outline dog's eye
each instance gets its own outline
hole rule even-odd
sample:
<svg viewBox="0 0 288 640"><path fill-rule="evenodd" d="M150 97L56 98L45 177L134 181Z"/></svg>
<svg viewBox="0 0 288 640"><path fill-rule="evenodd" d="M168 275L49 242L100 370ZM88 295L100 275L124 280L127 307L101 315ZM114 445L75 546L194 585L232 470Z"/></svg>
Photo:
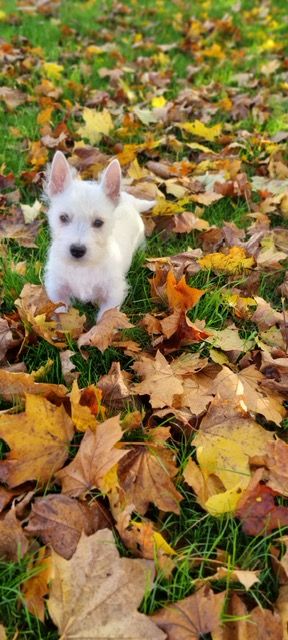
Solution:
<svg viewBox="0 0 288 640"><path fill-rule="evenodd" d="M92 225L94 228L98 228L102 227L104 223L103 220L99 219L95 219L92 224Z"/></svg>
<svg viewBox="0 0 288 640"><path fill-rule="evenodd" d="M64 213L62 214L61 214L59 218L62 223L67 224L70 222L70 218L68 214Z"/></svg>

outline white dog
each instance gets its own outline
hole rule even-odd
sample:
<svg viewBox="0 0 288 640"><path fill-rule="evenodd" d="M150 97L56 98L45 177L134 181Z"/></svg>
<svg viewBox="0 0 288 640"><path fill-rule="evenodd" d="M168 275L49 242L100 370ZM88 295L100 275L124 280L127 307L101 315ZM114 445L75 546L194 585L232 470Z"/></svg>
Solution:
<svg viewBox="0 0 288 640"><path fill-rule="evenodd" d="M126 278L134 253L144 241L144 225L139 213L148 210L154 205L154 201L140 200L121 190L121 170L118 160L113 160L105 171L100 182L84 181L79 180L61 152L57 151L54 157L47 181L46 192L49 202L48 218L52 237L45 273L45 284L48 296L54 302L63 304L57 311L66 311L72 297L85 302L97 303L99 307L98 321L106 310L121 306L127 294L128 288Z"/></svg>

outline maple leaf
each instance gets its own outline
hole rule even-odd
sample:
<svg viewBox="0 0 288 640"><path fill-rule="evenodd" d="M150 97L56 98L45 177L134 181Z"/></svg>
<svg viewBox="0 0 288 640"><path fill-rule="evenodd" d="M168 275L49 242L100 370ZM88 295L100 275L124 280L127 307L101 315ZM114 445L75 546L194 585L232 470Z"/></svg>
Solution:
<svg viewBox="0 0 288 640"><path fill-rule="evenodd" d="M187 284L185 280L185 276L182 276L178 283L174 274L172 270L167 273L167 296L170 309L180 308L186 310L193 308L198 302L200 298L205 292L191 287Z"/></svg>
<svg viewBox="0 0 288 640"><path fill-rule="evenodd" d="M20 202L20 206L23 213L25 224L29 224L33 222L39 215L41 211L42 207L42 203L37 200L35 200L33 206L22 204Z"/></svg>
<svg viewBox="0 0 288 640"><path fill-rule="evenodd" d="M60 384L44 383L37 382L35 379L36 375L35 372L31 374L24 372L15 372L3 369L0 369L0 395L3 399L12 401L17 397L24 397L25 394L40 395L46 397L52 397L64 398L67 393L67 390L65 386Z"/></svg>
<svg viewBox="0 0 288 640"><path fill-rule="evenodd" d="M105 414L105 408L101 405L102 391L94 385L92 385L80 391L76 379L73 383L72 390L70 394L71 410L71 415L73 423L79 431L86 431L88 428L94 431L98 423L97 418L98 415L103 418Z"/></svg>
<svg viewBox="0 0 288 640"><path fill-rule="evenodd" d="M198 137L200 137L206 140L213 141L220 136L221 132L222 126L221 124L217 124L213 126L208 127L203 123L199 120L196 120L192 122L185 122L178 125L181 129Z"/></svg>
<svg viewBox="0 0 288 640"><path fill-rule="evenodd" d="M131 376L127 371L121 370L119 362L113 362L109 371L108 374L102 376L98 381L97 386L103 393L103 402L108 405L112 409L122 408L127 400L131 395L130 388L129 388Z"/></svg>
<svg viewBox="0 0 288 640"><path fill-rule="evenodd" d="M120 558L111 532L105 529L87 537L82 533L75 555L68 562L52 551L52 563L55 576L51 584L48 606L49 613L63 640L69 640L76 637L85 639L89 638L124 639L133 638L133 640L165 640L165 634L147 617L137 611L145 592L153 579L153 565L146 560L136 559Z"/></svg>
<svg viewBox="0 0 288 640"><path fill-rule="evenodd" d="M59 65L58 63L52 62L44 62L42 66L43 71L48 78L52 80L60 80L64 69L63 65Z"/></svg>
<svg viewBox="0 0 288 640"><path fill-rule="evenodd" d="M86 333L80 336L78 343L79 348L85 345L94 346L98 348L103 353L110 345L116 333L120 329L132 328L133 326L129 321L125 313L122 312L117 309L110 309L104 313L100 321Z"/></svg>
<svg viewBox="0 0 288 640"><path fill-rule="evenodd" d="M5 515L3 519L0 520L0 557L8 561L17 562L19 561L19 557L23 557L27 551L29 546L28 540L19 521L16 516L16 510L13 506Z"/></svg>
<svg viewBox="0 0 288 640"><path fill-rule="evenodd" d="M12 331L7 319L0 318L0 362L3 361L5 357L8 350L18 345L21 340L20 336L16 337L15 332Z"/></svg>
<svg viewBox="0 0 288 640"><path fill-rule="evenodd" d="M184 599L169 605L153 614L151 617L163 631L167 632L169 640L197 640L206 634L220 631L221 625L221 613L225 602L226 592L215 594L207 584L193 594Z"/></svg>
<svg viewBox="0 0 288 640"><path fill-rule="evenodd" d="M211 270L217 273L237 274L242 272L243 270L252 268L255 263L254 257L247 257L245 250L241 247L230 247L228 254L216 253L208 254L198 260L198 261L202 268Z"/></svg>
<svg viewBox="0 0 288 640"><path fill-rule="evenodd" d="M57 322L55 319L55 311L59 305L60 300L56 303L52 303L48 298L44 288L42 286L26 283L23 288L18 299L14 302L27 332L31 329L38 335L54 346L61 348L66 347L67 338L67 334L76 339L83 330L83 326L85 322L85 316L80 316L79 311L70 307L67 313L59 314Z"/></svg>
<svg viewBox="0 0 288 640"><path fill-rule="evenodd" d="M265 430L248 416L241 409L217 400L211 403L208 413L202 421L200 428L193 442L196 447L196 453L200 471L192 460L185 474L185 479L195 491L203 507L213 515L217 515L227 512L234 512L243 492L247 488L250 478L249 457L255 455L259 455L266 452L266 444L273 439L273 434Z"/></svg>
<svg viewBox="0 0 288 640"><path fill-rule="evenodd" d="M157 351L155 359L156 360L143 356L133 365L134 371L144 379L141 383L135 383L133 387L133 392L142 395L150 395L150 403L153 408L160 408L166 406L172 405L174 396L183 394L183 386L179 378L174 375L171 367L160 351Z"/></svg>
<svg viewBox="0 0 288 640"><path fill-rule="evenodd" d="M18 89L13 89L7 86L0 86L0 100L4 101L8 111L13 111L20 105L27 101L28 95Z"/></svg>
<svg viewBox="0 0 288 640"><path fill-rule="evenodd" d="M273 530L284 526L288 526L288 508L284 506L279 506L275 503L275 499L279 494L275 492L270 488L264 484L260 484L263 474L262 470L258 469L252 478L246 490L243 494L237 506L236 516L241 520L243 531L249 535L257 536L258 535L266 535Z"/></svg>
<svg viewBox="0 0 288 640"><path fill-rule="evenodd" d="M98 143L103 135L109 135L110 131L114 128L114 125L110 114L108 110L104 109L102 112L98 112L91 109L85 107L83 111L83 117L85 124L78 128L78 134L85 138L87 138L91 144Z"/></svg>
<svg viewBox="0 0 288 640"><path fill-rule="evenodd" d="M267 443L265 459L265 465L269 471L269 476L267 484L270 488L284 496L288 496L288 445L282 440L278 439L274 441Z"/></svg>
<svg viewBox="0 0 288 640"><path fill-rule="evenodd" d="M22 211L17 209L14 216L1 216L0 225L0 239L13 239L21 246L31 248L36 248L35 239L39 230L40 222L36 220L29 225L25 224Z"/></svg>
<svg viewBox="0 0 288 640"><path fill-rule="evenodd" d="M86 535L90 535L99 529L105 528L109 523L108 517L106 517L104 509L100 508L96 500L89 507L88 503L79 501L62 494L49 494L42 498L37 498L32 506L32 510L29 518L28 525L25 529L26 532L35 536L40 536L45 544L49 544L58 554L67 559L70 559L75 551L82 532L83 530Z"/></svg>
<svg viewBox="0 0 288 640"><path fill-rule="evenodd" d="M125 493L126 501L134 505L137 511L141 514L145 514L151 501L161 510L179 513L179 501L183 499L181 495L177 490L171 479L178 473L173 458L173 453L165 446L165 442L170 436L170 429L164 426L164 433L161 428L155 429L151 432L151 442L141 446L140 444L130 450L124 458L119 463L118 471L119 483ZM159 433L160 440L156 441Z"/></svg>
<svg viewBox="0 0 288 640"><path fill-rule="evenodd" d="M243 369L238 373L232 371L225 366L217 375L214 381L214 386L215 392L224 400L231 400L237 398L239 402L241 401L242 406L253 413L261 413L267 420L280 424L286 414L283 404L283 398L275 392L263 388L259 385L266 379L257 369L254 364Z"/></svg>
<svg viewBox="0 0 288 640"><path fill-rule="evenodd" d="M273 612L269 609L265 609L261 606L255 607L249 612L245 604L235 592L232 592L231 596L228 601L227 615L232 619L224 623L214 640L272 640L284 640L282 633L282 627L280 617L277 611Z"/></svg>
<svg viewBox="0 0 288 640"><path fill-rule="evenodd" d="M29 480L35 480L40 483L49 482L56 471L62 467L68 456L68 446L73 436L73 425L63 406L57 407L40 396L26 394L26 411L15 415L5 414L0 415L0 437L6 441L11 450L7 455L5 460L0 462L0 474L1 480L7 483L9 487L14 487Z"/></svg>
<svg viewBox="0 0 288 640"><path fill-rule="evenodd" d="M116 527L123 542L130 551L132 551L134 556L154 560L154 562L156 557L158 565L167 577L171 574L171 571L176 567L171 557L176 555L176 551L169 545L165 539L155 528L153 523L149 520L141 521L131 519L131 514L134 509L134 505L129 505L125 509L118 514Z"/></svg>
<svg viewBox="0 0 288 640"><path fill-rule="evenodd" d="M21 590L25 605L30 613L35 616L44 623L45 615L45 602L44 598L48 595L49 591L48 583L49 583L52 577L51 564L51 558L47 554L45 547L40 548L35 561L28 566L28 570L34 573L36 570L36 575L34 575L23 582Z"/></svg>
<svg viewBox="0 0 288 640"><path fill-rule="evenodd" d="M120 441L122 436L122 430L120 425L119 416L115 416L96 426L94 433L89 429L86 431L80 445L78 452L72 462L62 470L57 473L57 478L61 481L63 493L74 497L83 495L95 487L102 489L103 481L105 476L120 459L127 454L127 450L123 450L117 449L114 445Z"/></svg>

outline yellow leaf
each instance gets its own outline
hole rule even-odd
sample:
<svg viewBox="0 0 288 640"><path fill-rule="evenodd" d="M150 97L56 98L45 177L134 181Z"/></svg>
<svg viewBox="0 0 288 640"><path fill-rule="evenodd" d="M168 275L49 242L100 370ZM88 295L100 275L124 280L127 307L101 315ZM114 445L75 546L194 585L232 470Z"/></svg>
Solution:
<svg viewBox="0 0 288 640"><path fill-rule="evenodd" d="M42 66L44 73L49 79L54 80L58 80L61 78L64 68L64 66L53 62L44 62Z"/></svg>
<svg viewBox="0 0 288 640"><path fill-rule="evenodd" d="M246 269L252 268L255 262L253 257L246 257L246 251L241 247L233 247L229 249L229 254L217 253L208 254L202 258L201 257L198 261L202 268L210 269L216 272L220 272L230 274L238 273Z"/></svg>
<svg viewBox="0 0 288 640"><path fill-rule="evenodd" d="M213 43L213 45L211 47L207 48L204 49L203 54L205 57L222 59L225 58L225 54L219 44L215 43Z"/></svg>
<svg viewBox="0 0 288 640"><path fill-rule="evenodd" d="M154 531L153 536L153 537L157 551L160 550L165 554L168 555L176 555L176 551L171 547L159 532Z"/></svg>
<svg viewBox="0 0 288 640"><path fill-rule="evenodd" d="M196 136L200 137L206 140L213 141L221 135L222 126L221 124L217 124L213 126L209 127L207 126L199 120L194 120L196 121L183 123L179 125L181 129Z"/></svg>
<svg viewBox="0 0 288 640"><path fill-rule="evenodd" d="M205 506L206 510L213 516L220 516L226 513L235 513L238 503L242 494L241 485L239 484L230 489L226 491L212 496L206 501Z"/></svg>
<svg viewBox="0 0 288 640"><path fill-rule="evenodd" d="M160 108L164 106L165 106L166 102L167 102L164 96L156 96L151 100L151 104L153 108Z"/></svg>
<svg viewBox="0 0 288 640"><path fill-rule="evenodd" d="M91 144L98 143L103 135L109 135L110 131L114 128L114 125L110 114L108 110L104 109L102 112L98 112L92 109L84 108L83 117L85 124L78 128L78 133L83 137L88 139Z"/></svg>

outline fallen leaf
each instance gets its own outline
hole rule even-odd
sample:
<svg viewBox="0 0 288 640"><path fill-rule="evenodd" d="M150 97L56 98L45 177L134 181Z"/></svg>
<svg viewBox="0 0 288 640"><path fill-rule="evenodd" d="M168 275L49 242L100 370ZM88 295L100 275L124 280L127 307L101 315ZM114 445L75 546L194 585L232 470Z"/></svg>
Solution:
<svg viewBox="0 0 288 640"><path fill-rule="evenodd" d="M204 123L199 120L194 120L196 121L182 123L179 125L181 129L198 137L200 137L206 140L213 141L220 136L221 132L222 126L221 124L217 124L208 128Z"/></svg>
<svg viewBox="0 0 288 640"><path fill-rule="evenodd" d="M7 86L0 86L0 100L4 101L8 111L13 111L19 106L26 102L28 98L28 95L18 89L13 89Z"/></svg>
<svg viewBox="0 0 288 640"><path fill-rule="evenodd" d="M124 329L133 327L125 314L117 309L110 309L104 313L100 321L86 333L80 336L78 340L78 344L79 348L86 345L97 347L102 353L110 346L116 332L120 329Z"/></svg>
<svg viewBox="0 0 288 640"><path fill-rule="evenodd" d="M178 283L174 274L172 270L167 273L167 296L168 300L169 308L173 309L180 308L183 310L187 310L193 308L198 302L200 298L205 292L201 290L193 288L188 285L185 280L185 276L182 276Z"/></svg>
<svg viewBox="0 0 288 640"><path fill-rule="evenodd" d="M46 397L54 397L63 398L67 395L67 390L65 386L60 384L44 383L38 382L35 380L36 374L34 373L30 374L25 372L13 372L4 369L0 369L0 396L7 401L14 401L17 397L24 398L25 394L40 395Z"/></svg>
<svg viewBox="0 0 288 640"><path fill-rule="evenodd" d="M102 391L94 385L92 385L82 390L79 389L77 381L74 380L71 393L70 392L71 412L72 423L75 425L78 431L86 431L88 428L93 431L95 430L98 423L97 417L102 417L102 421L105 414L105 410L101 403L102 395Z"/></svg>
<svg viewBox="0 0 288 640"><path fill-rule="evenodd" d="M153 441L157 436L157 429L153 429L152 433L153 437L152 441L148 443L138 445L129 451L125 457L119 463L118 471L119 483L125 493L126 500L130 504L134 504L138 513L145 514L150 503L155 504L160 510L173 512L179 514L179 503L182 499L182 495L177 490L171 479L178 473L174 462L172 453L165 445L165 440L169 438L170 432L169 428L164 427L164 433L160 431L160 443L154 443Z"/></svg>
<svg viewBox="0 0 288 640"><path fill-rule="evenodd" d="M253 364L241 370L239 373L231 371L228 367L224 366L215 379L214 385L215 392L224 400L232 400L236 398L241 402L243 407L254 414L260 413L269 421L275 422L276 424L280 424L286 414L283 404L283 398L275 392L267 390L261 386L262 380L264 383L265 377Z"/></svg>
<svg viewBox="0 0 288 640"><path fill-rule="evenodd" d="M151 616L151 618L167 635L167 640L198 640L206 634L219 631L221 626L221 613L225 602L226 592L215 594L207 584L193 594L184 599L168 605Z"/></svg>
<svg viewBox="0 0 288 640"><path fill-rule="evenodd" d="M33 575L22 583L22 596L28 611L38 618L43 624L45 619L45 602L44 598L48 595L49 591L48 583L51 581L52 575L51 559L47 554L45 547L40 548L35 561L28 566L28 570L33 572Z"/></svg>
<svg viewBox="0 0 288 640"><path fill-rule="evenodd" d="M198 260L199 263L202 268L211 270L217 273L237 274L247 269L251 269L254 265L255 261L253 257L247 257L245 250L241 247L231 247L228 253L216 253L208 254Z"/></svg>
<svg viewBox="0 0 288 640"><path fill-rule="evenodd" d="M175 395L181 395L183 392L183 386L179 378L174 375L171 367L159 350L154 360L143 355L133 366L136 373L143 378L142 382L134 384L133 388L133 392L142 395L149 395L152 408L160 408L173 404L173 399Z"/></svg>
<svg viewBox="0 0 288 640"><path fill-rule="evenodd" d="M165 636L148 617L137 612L144 594L152 583L154 571L152 563L141 559L120 558L111 532L105 529L87 537L82 533L75 555L68 562L52 551L52 564L55 576L51 584L48 605L49 613L63 640L69 640L76 637L85 639L109 638L141 640L164 640ZM77 608L77 616L74 615Z"/></svg>
<svg viewBox="0 0 288 640"><path fill-rule="evenodd" d="M264 484L260 484L259 477L262 477L259 469L255 474L252 478L249 485L239 501L237 508L236 515L242 522L242 528L245 533L252 536L263 535L265 536L275 529L288 526L288 508L284 506L278 506L275 500L278 494Z"/></svg>
<svg viewBox="0 0 288 640"><path fill-rule="evenodd" d="M85 125L78 128L78 134L82 137L88 139L91 144L97 144L100 140L103 135L109 135L110 131L114 128L114 125L109 111L105 109L101 112L96 111L85 107L82 114L84 121Z"/></svg>
<svg viewBox="0 0 288 640"><path fill-rule="evenodd" d="M0 478L12 488L29 480L36 480L39 484L50 481L56 471L62 467L68 456L68 447L73 435L73 425L63 406L57 407L40 396L26 394L26 407L24 412L13 415L7 414L0 415L0 437L6 441L11 450L0 463Z"/></svg>
<svg viewBox="0 0 288 640"><path fill-rule="evenodd" d="M42 207L42 203L37 200L35 200L33 205L32 206L28 205L20 204L21 209L23 213L25 224L29 224L33 222L39 215L41 211Z"/></svg>
<svg viewBox="0 0 288 640"><path fill-rule="evenodd" d="M120 424L119 416L115 416L96 426L94 433L88 429L85 433L76 456L69 465L57 473L57 478L61 481L63 493L73 497L82 496L94 488L102 489L103 483L105 476L123 456L127 455L127 450L122 450L114 446L120 441L123 434Z"/></svg>
<svg viewBox="0 0 288 640"><path fill-rule="evenodd" d="M29 545L28 540L24 532L20 522L17 518L15 507L12 507L0 520L0 558L10 562L17 562L24 556L28 549Z"/></svg>
<svg viewBox="0 0 288 640"><path fill-rule="evenodd" d="M49 544L56 552L67 560L71 558L75 551L83 530L87 536L92 534L99 529L107 527L109 523L104 510L98 504L95 499L90 506L88 503L79 501L66 495L58 494L49 494L44 497L36 499L32 506L32 510L29 518L28 525L25 529L26 532L35 536L40 536L44 544Z"/></svg>

